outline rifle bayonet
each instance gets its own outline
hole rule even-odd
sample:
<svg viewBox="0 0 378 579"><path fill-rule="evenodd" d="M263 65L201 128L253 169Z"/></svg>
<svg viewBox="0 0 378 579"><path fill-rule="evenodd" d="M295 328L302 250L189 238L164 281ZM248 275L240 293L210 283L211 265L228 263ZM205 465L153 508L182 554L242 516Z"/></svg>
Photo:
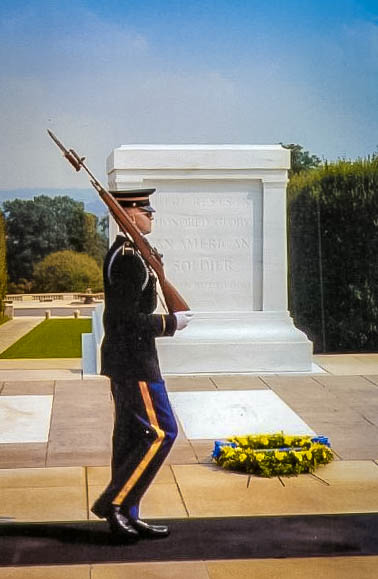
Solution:
<svg viewBox="0 0 378 579"><path fill-rule="evenodd" d="M63 153L65 158L72 164L76 171L80 171L82 164L86 157L80 158L75 151L71 149L67 150L64 146L54 134L54 133L47 128L47 132Z"/></svg>
<svg viewBox="0 0 378 579"><path fill-rule="evenodd" d="M101 184L85 164L85 157L81 157L72 149L67 150L54 134L50 130L46 130L50 136L63 153L65 157L78 172L82 167L89 175L91 184L97 191L122 231L133 239L135 246L143 257L155 271L159 280L165 299L168 310L170 313L178 311L186 311L190 309L188 305L171 283L166 280L163 265L162 256L157 249L153 248L132 221L116 199Z"/></svg>

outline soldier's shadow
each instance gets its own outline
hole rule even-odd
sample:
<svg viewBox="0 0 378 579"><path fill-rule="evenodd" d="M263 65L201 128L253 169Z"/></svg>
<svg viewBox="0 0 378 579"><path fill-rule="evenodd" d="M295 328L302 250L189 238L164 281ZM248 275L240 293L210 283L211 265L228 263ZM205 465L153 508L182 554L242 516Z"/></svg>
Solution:
<svg viewBox="0 0 378 579"><path fill-rule="evenodd" d="M106 523L100 522L95 522L91 523L31 523L27 524L17 523L0 524L0 538L12 537L35 547L42 546L36 544L35 539L47 540L46 548L49 548L48 543L54 542L75 545L81 544L86 545L110 546L115 545L122 545L126 546L131 543L116 537L110 533Z"/></svg>

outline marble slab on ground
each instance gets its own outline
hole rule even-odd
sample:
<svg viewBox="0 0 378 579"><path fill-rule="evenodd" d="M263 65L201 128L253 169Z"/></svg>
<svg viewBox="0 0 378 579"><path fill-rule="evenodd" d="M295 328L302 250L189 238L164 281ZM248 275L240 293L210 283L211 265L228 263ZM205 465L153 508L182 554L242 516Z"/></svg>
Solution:
<svg viewBox="0 0 378 579"><path fill-rule="evenodd" d="M0 364L0 381L34 381L57 380L80 380L82 373L80 369L21 369L23 367L10 369L4 368L2 364ZM2 362L8 362L8 360L3 360ZM23 363L22 359L19 363Z"/></svg>
<svg viewBox="0 0 378 579"><path fill-rule="evenodd" d="M172 561L140 563L128 563L84 565L69 565L38 567L6 567L0 568L0 579L66 579L122 579L177 579L236 579L298 579L304 577L322 579L372 579L376 577L376 571L378 563L378 556L359 556L337 557L333 556L320 558L266 559L194 561Z"/></svg>
<svg viewBox="0 0 378 579"><path fill-rule="evenodd" d="M4 567L0 568L0 579L25 579L26 576L29 579L65 579L68 577L71 579L91 579L91 569L89 565L61 565L59 566L32 566L28 567L24 566L18 567Z"/></svg>
<svg viewBox="0 0 378 579"><path fill-rule="evenodd" d="M328 372L331 374L342 375L360 375L377 374L378 370L378 357L376 353L370 354L348 354L344 355L340 354L330 355L316 355L314 358L316 363L317 363Z"/></svg>
<svg viewBox="0 0 378 579"><path fill-rule="evenodd" d="M81 358L22 358L14 359L8 358L10 359L0 359L0 370L21 370L26 372L40 370L38 371L47 370L81 370L82 366L81 362Z"/></svg>
<svg viewBox="0 0 378 579"><path fill-rule="evenodd" d="M46 463L47 442L43 443L30 443L26 444L20 443L10 443L0 444L0 469L30 467L44 467Z"/></svg>
<svg viewBox="0 0 378 579"><path fill-rule="evenodd" d="M41 395L28 396L19 395L15 396L0 396L0 443L33 443L46 442L48 439L53 396L51 395Z"/></svg>
<svg viewBox="0 0 378 579"><path fill-rule="evenodd" d="M87 519L87 509L86 492L84 486L59 487L55 486L45 486L47 487L29 488L6 488L0 490L0 517L6 519L14 519L20 521L64 521L83 520Z"/></svg>
<svg viewBox="0 0 378 579"><path fill-rule="evenodd" d="M91 571L91 579L164 579L210 579L210 575L208 574L205 561L166 561L164 562L130 563L126 564L98 565L93 565Z"/></svg>
<svg viewBox="0 0 378 579"><path fill-rule="evenodd" d="M263 379L258 376L254 375L248 375L238 374L236 375L216 375L212 376L212 381L215 385L216 389L223 390L255 390L253 389L259 390L268 389L268 387L263 380Z"/></svg>
<svg viewBox="0 0 378 579"><path fill-rule="evenodd" d="M22 381L4 382L3 387L1 391L1 395L11 396L18 395L54 395L54 381L26 381L24 380Z"/></svg>
<svg viewBox="0 0 378 579"><path fill-rule="evenodd" d="M327 471L319 470L321 479L316 475L301 475L297 477L275 477L268 479L224 470L212 465L200 464L196 465L173 465L173 469L180 493L190 517L243 516L316 514L361 513L376 512L378 493L377 478L370 472L365 473L362 469L359 476L355 473L344 480L340 471L338 477L330 475L332 482L327 483Z"/></svg>
<svg viewBox="0 0 378 579"><path fill-rule="evenodd" d="M304 578L331 579L374 579L376 576L378 557L355 556L339 557L312 558L258 559L224 561L207 561L206 565L209 579L286 579L300 579ZM93 576L94 579L113 579L113 575ZM153 575L158 579L159 575Z"/></svg>
<svg viewBox="0 0 378 579"><path fill-rule="evenodd" d="M250 390L226 391L181 392L170 392L169 397L188 439L207 439L222 438L234 435L241 435L249 433L275 432L283 430L288 433L301 434L315 434L311 428L273 392L268 390Z"/></svg>

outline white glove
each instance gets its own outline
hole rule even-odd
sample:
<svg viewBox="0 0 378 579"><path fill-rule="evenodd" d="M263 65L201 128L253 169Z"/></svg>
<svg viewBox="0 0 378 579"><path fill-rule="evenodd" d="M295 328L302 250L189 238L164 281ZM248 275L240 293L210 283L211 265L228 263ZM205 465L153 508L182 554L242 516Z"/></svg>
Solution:
<svg viewBox="0 0 378 579"><path fill-rule="evenodd" d="M174 314L176 318L177 322L177 330L181 330L187 327L187 326L191 320L194 314L192 311L183 311L179 312L175 312Z"/></svg>

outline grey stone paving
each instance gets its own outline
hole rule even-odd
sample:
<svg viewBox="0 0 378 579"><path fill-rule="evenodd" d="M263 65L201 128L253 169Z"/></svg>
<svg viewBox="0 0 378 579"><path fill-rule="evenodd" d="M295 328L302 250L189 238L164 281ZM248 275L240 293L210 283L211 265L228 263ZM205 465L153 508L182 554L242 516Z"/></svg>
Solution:
<svg viewBox="0 0 378 579"><path fill-rule="evenodd" d="M370 376L326 376L290 379L286 377L264 377L264 381L312 428L318 433L329 437L334 450L340 458L353 460L358 459L375 459L378 455L378 386L372 381Z"/></svg>
<svg viewBox="0 0 378 579"><path fill-rule="evenodd" d="M112 404L110 396L109 382L104 377L96 380L42 380L38 381L22 380L0 382L0 396L54 393L54 400L49 440L47 444L41 445L0 445L0 468L31 466L31 450L37 464L47 466L102 465L110 462L110 442L112 426ZM261 380L262 389L271 389L303 419L315 432L328 436L338 457L344 460L378 460L378 380L376 376L334 376L310 377L264 376ZM170 457L173 463L191 464L209 461L213 441L189 441L182 430ZM222 390L225 386L225 382L214 376L204 382L202 378L189 377L171 378L167 381L169 390L183 389L186 381L188 390L201 390L205 384L213 388L218 384ZM227 376L228 389L236 388L248 389L248 377ZM250 376L250 388L255 389L261 381L255 376Z"/></svg>

